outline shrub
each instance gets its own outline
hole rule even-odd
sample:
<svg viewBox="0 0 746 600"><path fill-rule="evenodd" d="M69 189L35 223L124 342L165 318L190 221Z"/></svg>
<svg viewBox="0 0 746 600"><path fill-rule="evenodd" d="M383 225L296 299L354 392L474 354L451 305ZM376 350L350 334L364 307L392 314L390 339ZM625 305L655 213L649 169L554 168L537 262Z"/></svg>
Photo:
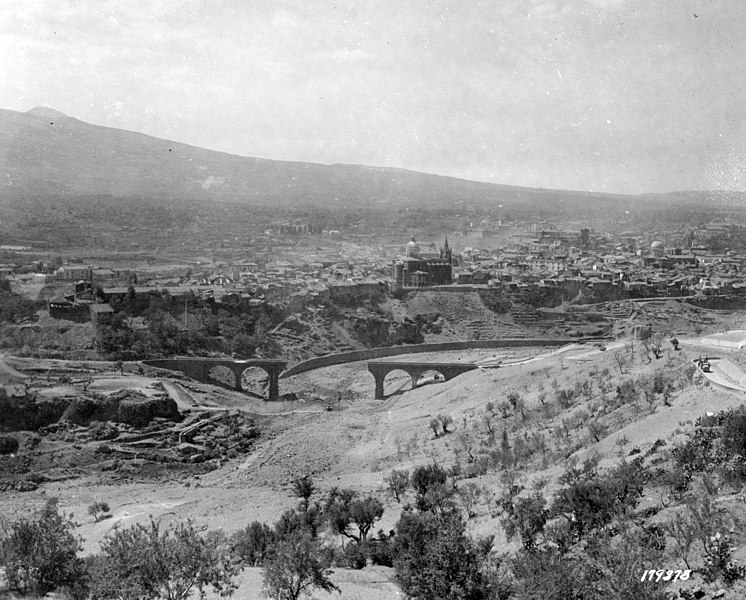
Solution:
<svg viewBox="0 0 746 600"><path fill-rule="evenodd" d="M443 429L444 435L450 433L447 427L453 423L453 419L451 415L445 414L440 414L436 417L440 422Z"/></svg>
<svg viewBox="0 0 746 600"><path fill-rule="evenodd" d="M14 454L18 451L19 447L19 442L15 437L8 435L0 435L0 455L9 454Z"/></svg>
<svg viewBox="0 0 746 600"><path fill-rule="evenodd" d="M276 543L273 552L264 565L263 577L265 594L269 597L284 600L297 600L304 594L315 588L321 589L325 591L340 591L329 579L329 562L318 540L314 538L306 531L301 530L292 535L281 536Z"/></svg>
<svg viewBox="0 0 746 600"><path fill-rule="evenodd" d="M375 538L371 540L369 547L369 555L372 562L376 565L391 567L393 566L394 548L394 542L393 531L390 532L391 536L386 535L382 530L378 530Z"/></svg>
<svg viewBox="0 0 746 600"><path fill-rule="evenodd" d="M315 490L315 485L311 476L309 474L293 479L292 486L293 494L300 499L303 507L308 508L311 496Z"/></svg>
<svg viewBox="0 0 746 600"><path fill-rule="evenodd" d="M73 529L77 526L70 518L60 514L55 500L50 500L36 517L31 519L21 519L11 524L2 541L0 555L5 572L5 579L10 589L24 595L43 596L52 591L63 588L75 599L87 597L87 576L84 562L76 554L82 550L81 538L73 534Z"/></svg>
<svg viewBox="0 0 746 600"><path fill-rule="evenodd" d="M529 497L522 497L514 498L507 495L501 502L506 515L501 522L507 538L509 540L516 536L520 537L523 547L528 550L535 549L537 536L543 532L549 514L546 508L546 499L538 492Z"/></svg>
<svg viewBox="0 0 746 600"><path fill-rule="evenodd" d="M458 488L457 493L462 504L467 513L467 517L470 518L476 516L475 509L484 491L482 487L473 483L466 483Z"/></svg>
<svg viewBox="0 0 746 600"><path fill-rule="evenodd" d="M393 470L386 481L388 490L397 502L399 503L410 483L410 476L409 471L405 471Z"/></svg>
<svg viewBox="0 0 746 600"><path fill-rule="evenodd" d="M416 503L418 510L424 511L440 509L450 505L450 501L453 494L453 489L448 484L448 476L446 470L434 463L429 465L417 467L413 472L411 480L412 486L416 493Z"/></svg>
<svg viewBox="0 0 746 600"><path fill-rule="evenodd" d="M196 590L204 598L204 588L209 586L222 595L230 593L236 587L232 580L238 570L229 550L224 534L201 536L191 521L179 523L161 532L160 525L151 519L149 526L137 524L125 529L118 529L109 534L101 543L102 553L91 560L91 595L96 598L180 600L187 598Z"/></svg>
<svg viewBox="0 0 746 600"><path fill-rule="evenodd" d="M98 522L110 511L110 506L105 502L101 501L97 501L88 506L87 510L88 514L94 517L95 521Z"/></svg>
<svg viewBox="0 0 746 600"><path fill-rule="evenodd" d="M687 441L673 449L672 454L677 468L688 477L695 473L710 471L726 461L718 443L719 435L718 430L697 428Z"/></svg>
<svg viewBox="0 0 746 600"><path fill-rule="evenodd" d="M730 542L729 537L718 532L709 539L711 544L709 553L705 560L705 565L703 571L703 577L706 583L712 583L718 580L722 580L725 584L730 586L738 580L746 577L746 567L740 565L733 560L731 555L734 549Z"/></svg>
<svg viewBox="0 0 746 600"><path fill-rule="evenodd" d="M338 490L334 487L329 494L324 511L332 530L336 533L353 540L364 546L367 542L367 536L375 522L382 517L384 510L380 501L372 496L361 498L357 497L357 493L350 490ZM355 528L351 529L354 524Z"/></svg>
<svg viewBox="0 0 746 600"><path fill-rule="evenodd" d="M337 556L336 561L336 565L341 567L358 570L363 569L366 565L368 557L368 551L366 547L361 544L355 542L346 544L341 552Z"/></svg>
<svg viewBox="0 0 746 600"><path fill-rule="evenodd" d="M409 598L436 598L444 600L478 599L486 597L486 583L481 570L483 558L477 547L466 534L463 520L455 512L441 514L404 512L397 524L393 565L396 573L396 581Z"/></svg>
<svg viewBox="0 0 746 600"><path fill-rule="evenodd" d="M262 566L264 562L268 557L275 539L275 534L272 528L265 524L255 521L248 525L243 529L236 532L231 537L231 541L233 552L243 564L250 566Z"/></svg>
<svg viewBox="0 0 746 600"><path fill-rule="evenodd" d="M574 404L575 398L575 391L570 388L562 389L557 391L556 399L558 403L561 408L566 409L570 408Z"/></svg>
<svg viewBox="0 0 746 600"><path fill-rule="evenodd" d="M642 461L622 462L615 468L602 475L596 471L598 459L586 461L581 470L570 464L559 481L565 486L555 495L551 511L554 516L566 516L570 529L576 539L581 539L587 532L607 526L615 518L634 508L641 497L647 474L642 465Z"/></svg>
<svg viewBox="0 0 746 600"><path fill-rule="evenodd" d="M746 457L746 407L740 406L739 408L721 413L722 421L722 437L724 449L729 453Z"/></svg>

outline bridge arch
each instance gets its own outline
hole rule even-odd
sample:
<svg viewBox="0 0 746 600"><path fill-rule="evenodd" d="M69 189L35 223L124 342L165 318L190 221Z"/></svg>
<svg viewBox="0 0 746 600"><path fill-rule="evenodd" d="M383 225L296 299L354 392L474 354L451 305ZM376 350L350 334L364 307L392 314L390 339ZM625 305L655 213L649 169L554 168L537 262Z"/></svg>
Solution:
<svg viewBox="0 0 746 600"><path fill-rule="evenodd" d="M225 365L217 364L207 370L206 376L214 384L231 389L238 389L238 383L235 374L231 368Z"/></svg>
<svg viewBox="0 0 746 600"><path fill-rule="evenodd" d="M268 396L268 389L271 377L270 371L264 367L252 365L242 369L238 375L242 391L251 395L255 395L259 397L264 398Z"/></svg>
<svg viewBox="0 0 746 600"><path fill-rule="evenodd" d="M393 368L386 373L382 378L383 394L385 397L387 388L389 391L389 395L409 390L414 389L415 385L415 380L409 372L404 369L398 368Z"/></svg>
<svg viewBox="0 0 746 600"><path fill-rule="evenodd" d="M467 371L478 368L477 364L461 363L426 363L383 361L368 361L368 370L373 374L375 381L375 399L384 399L384 384L386 377L391 371L398 370L404 371L410 375L412 382L412 388L416 387L418 379L424 374L433 371L442 376L442 381L447 381Z"/></svg>
<svg viewBox="0 0 746 600"><path fill-rule="evenodd" d="M430 369L418 374L416 384L417 388L418 387L432 383L439 383L445 381L445 376L440 370L436 369Z"/></svg>

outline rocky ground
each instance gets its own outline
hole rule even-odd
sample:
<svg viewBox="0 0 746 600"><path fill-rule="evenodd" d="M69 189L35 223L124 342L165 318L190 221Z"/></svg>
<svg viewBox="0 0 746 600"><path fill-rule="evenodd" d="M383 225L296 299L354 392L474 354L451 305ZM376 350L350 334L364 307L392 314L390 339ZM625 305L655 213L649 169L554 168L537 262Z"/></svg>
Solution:
<svg viewBox="0 0 746 600"><path fill-rule="evenodd" d="M450 466L458 462L468 469L470 455L485 451L489 438L485 425L489 402L496 406L514 391L525 401L526 417L493 415L492 422L517 437L526 432L544 433L554 451L548 459L537 455L526 472L529 481L544 481L546 491L553 490L567 455L581 459L597 451L606 465L614 464L621 452L655 457L658 448L676 443L700 415L742 404L742 397L689 380L673 393L670 401L616 408L607 403L615 386L625 378L659 370L683 370L692 358L711 352L693 333L689 318L664 304L639 307L650 320L685 334L679 353L667 347L659 360L647 357L642 345L621 341L605 345L573 345L560 349L519 349L408 356L401 359L474 362L483 366L444 383L427 378L415 389L404 372L393 372L386 378L386 400L373 400L373 378L362 362L316 370L281 381L281 392L294 394L299 400L274 403L174 376L163 379L133 363L118 367L105 363L4 358L0 363L0 383L5 391L3 428L20 442L17 453L0 457L0 513L10 519L25 515L55 496L80 524L86 552L96 552L100 540L116 525L146 522L151 516L166 522L189 518L208 527L233 531L254 520L274 522L282 511L296 503L289 486L294 477L310 473L321 491L336 485L376 493L385 500L386 513L378 526L386 531L394 526L402 506L385 494L384 480L393 468L406 469L434 460ZM339 570L333 575L345 598L372 600L398 597L390 569L372 567L359 572ZM468 521L473 532L497 534L497 545L509 548L489 501L501 488L499 475L491 471L472 480L485 490L475 516ZM10 426L10 406L29 396L46 409L22 413L38 415L30 431ZM580 395L568 409L546 410L556 392L584 381L595 382L588 396ZM251 568L242 574L238 598L259 598L261 572ZM93 501L105 501L111 506L111 517L96 523L86 511ZM454 419L449 433L435 435L429 426L432 418L445 414ZM740 316L710 313L711 327L735 325ZM604 425L597 441L588 431L589 417ZM556 432L563 422L571 423L567 440L559 441ZM622 373L616 356L631 352L626 374ZM69 418L54 420L60 399ZM655 506L660 500L650 495L643 502ZM122 405L136 408L119 414ZM90 401L104 406L91 410Z"/></svg>

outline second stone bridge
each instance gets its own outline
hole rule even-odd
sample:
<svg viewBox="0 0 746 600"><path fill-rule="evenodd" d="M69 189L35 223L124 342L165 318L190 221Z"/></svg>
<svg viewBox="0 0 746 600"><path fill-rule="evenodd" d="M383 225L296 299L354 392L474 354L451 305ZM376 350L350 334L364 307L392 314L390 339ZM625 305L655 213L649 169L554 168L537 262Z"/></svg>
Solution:
<svg viewBox="0 0 746 600"><path fill-rule="evenodd" d="M193 379L202 382L229 388L238 391L243 391L242 380L244 371L252 367L257 367L265 371L268 377L268 400L277 400L279 396L279 387L278 382L279 376L286 366L286 361L265 359L254 359L240 360L228 359L190 358L157 359L143 360L141 363L154 367L175 371L180 371ZM220 366L232 373L233 379L232 384L228 384L213 376L213 370Z"/></svg>
<svg viewBox="0 0 746 600"><path fill-rule="evenodd" d="M368 361L368 369L373 375L375 379L375 399L384 399L384 381L387 374L392 371L397 370L402 370L409 374L412 380L413 389L420 377L425 373L431 371L435 371L443 376L445 382L465 372L479 368L477 364L457 363L421 362Z"/></svg>

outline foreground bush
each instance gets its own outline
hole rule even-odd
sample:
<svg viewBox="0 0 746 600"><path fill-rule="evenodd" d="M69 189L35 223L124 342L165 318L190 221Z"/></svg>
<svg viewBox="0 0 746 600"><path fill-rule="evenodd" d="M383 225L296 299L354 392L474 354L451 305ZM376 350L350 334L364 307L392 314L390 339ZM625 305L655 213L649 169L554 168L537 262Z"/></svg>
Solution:
<svg viewBox="0 0 746 600"><path fill-rule="evenodd" d="M0 455L7 454L13 454L17 452L19 448L19 444L18 440L14 437L9 435L0 435Z"/></svg>
<svg viewBox="0 0 746 600"><path fill-rule="evenodd" d="M68 517L60 513L55 500L50 500L36 517L31 519L21 519L11 524L0 541L0 564L5 570L5 579L10 590L26 595L35 596L43 596L52 591L63 589L74 599L87 597L87 576L84 562L76 554L82 549L80 537L74 535L73 530L77 525Z"/></svg>
<svg viewBox="0 0 746 600"><path fill-rule="evenodd" d="M329 580L329 562L319 541L306 529L300 529L279 537L269 558L265 561L263 577L265 594L270 598L281 600L298 600L303 594L310 594L312 589L320 589L328 592L340 590Z"/></svg>
<svg viewBox="0 0 746 600"><path fill-rule="evenodd" d="M480 550L465 532L465 524L456 511L438 514L430 512L416 513L405 511L398 523L395 536L393 565L396 572L396 581L408 597L449 600L479 600L489 598L488 587L481 571L487 548Z"/></svg>
<svg viewBox="0 0 746 600"><path fill-rule="evenodd" d="M208 586L222 596L230 595L237 586L232 582L237 568L224 535L217 533L201 536L190 521L172 526L162 532L157 522L151 520L149 526L135 525L127 529L120 529L113 532L101 543L102 553L89 559L90 581L92 597L102 600L182 600L189 597L196 591L203 599Z"/></svg>

